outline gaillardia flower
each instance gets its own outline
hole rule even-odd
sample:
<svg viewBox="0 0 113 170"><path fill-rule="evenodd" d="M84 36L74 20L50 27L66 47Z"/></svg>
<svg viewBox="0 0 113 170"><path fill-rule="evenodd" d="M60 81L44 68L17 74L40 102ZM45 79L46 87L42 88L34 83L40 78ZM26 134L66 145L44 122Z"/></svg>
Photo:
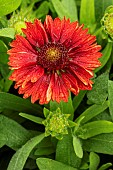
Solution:
<svg viewBox="0 0 113 170"><path fill-rule="evenodd" d="M61 20L58 18L52 19L51 16L47 16L43 25L40 20L36 19L34 23L26 22L26 29L22 29L23 33L27 36L23 37L18 34L11 44L12 49L9 50L8 53L10 55L9 59L9 63L10 67L14 71L10 77L10 80L16 81L15 88L19 88L19 94L24 94L24 98L31 96L31 102L33 103L38 100L40 104L48 103L50 100L57 101L58 103L62 100L66 102L68 101L69 91L73 92L76 96L80 90L91 90L93 81L89 80L93 77L93 70L101 65L98 59L102 54L98 51L102 48L96 42L96 37L87 33L89 29L83 29L83 25L79 26L78 21L70 23L70 20L65 18Z"/></svg>

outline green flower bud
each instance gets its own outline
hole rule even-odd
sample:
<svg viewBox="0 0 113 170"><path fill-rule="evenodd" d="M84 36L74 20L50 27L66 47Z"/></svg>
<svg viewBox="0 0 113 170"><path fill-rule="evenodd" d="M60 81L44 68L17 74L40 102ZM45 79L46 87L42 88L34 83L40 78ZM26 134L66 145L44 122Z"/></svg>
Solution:
<svg viewBox="0 0 113 170"><path fill-rule="evenodd" d="M45 120L42 122L45 126L45 134L46 136L50 135L57 138L57 139L61 140L63 137L63 135L68 134L68 130L69 124L68 117L69 119L70 114L63 114L60 109L59 107L56 111L52 112L50 111Z"/></svg>
<svg viewBox="0 0 113 170"><path fill-rule="evenodd" d="M18 34L22 34L23 36L23 33L21 29L24 28L26 28L25 21L31 21L32 23L33 19L33 18L30 17L30 15L22 11L16 11L15 13L14 11L11 17L8 22L8 26L11 28L14 28L17 35Z"/></svg>
<svg viewBox="0 0 113 170"><path fill-rule="evenodd" d="M109 6L105 11L105 13L101 21L102 27L106 34L107 33L113 40L113 5Z"/></svg>

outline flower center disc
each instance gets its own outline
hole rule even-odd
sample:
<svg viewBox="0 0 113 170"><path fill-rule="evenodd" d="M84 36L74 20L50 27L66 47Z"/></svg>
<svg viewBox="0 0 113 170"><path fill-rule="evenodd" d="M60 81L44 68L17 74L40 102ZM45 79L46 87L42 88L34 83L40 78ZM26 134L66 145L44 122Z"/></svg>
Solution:
<svg viewBox="0 0 113 170"><path fill-rule="evenodd" d="M61 56L61 52L56 48L49 48L46 52L46 56L47 60L53 62L59 60Z"/></svg>
<svg viewBox="0 0 113 170"><path fill-rule="evenodd" d="M53 70L57 70L62 69L67 65L68 61L68 57L67 52L68 52L66 48L63 45L59 44L49 43L40 48L40 50L38 54L37 60L38 64L42 65L45 68L49 71Z"/></svg>

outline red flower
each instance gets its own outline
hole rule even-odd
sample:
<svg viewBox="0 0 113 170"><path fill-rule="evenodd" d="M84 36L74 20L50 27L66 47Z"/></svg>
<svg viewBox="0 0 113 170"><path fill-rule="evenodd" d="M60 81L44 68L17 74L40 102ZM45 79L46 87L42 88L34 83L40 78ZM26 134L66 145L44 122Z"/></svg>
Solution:
<svg viewBox="0 0 113 170"><path fill-rule="evenodd" d="M62 100L66 102L68 101L69 91L73 92L76 96L80 90L92 90L92 81L89 79L93 77L93 70L101 65L98 59L102 54L98 51L102 48L96 42L96 37L91 35L87 33L89 29L83 29L83 25L79 26L78 21L71 23L70 24L70 20L55 18L54 20L49 16L47 16L43 25L40 20L36 19L34 22L34 24L30 22L26 22L26 29L22 29L26 36L25 38L19 35L18 34L11 44L12 49L9 50L8 53L10 55L9 60L9 64L14 71L10 77L10 80L16 81L15 88L19 88L19 94L24 94L24 98L31 96L31 102L33 103L38 100L40 104L48 103L51 99L57 101L58 103Z"/></svg>

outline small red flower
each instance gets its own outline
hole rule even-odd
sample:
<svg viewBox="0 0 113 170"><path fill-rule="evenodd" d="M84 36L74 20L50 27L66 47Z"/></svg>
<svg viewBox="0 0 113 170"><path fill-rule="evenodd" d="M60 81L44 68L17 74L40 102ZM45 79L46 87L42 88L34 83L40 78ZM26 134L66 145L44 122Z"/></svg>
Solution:
<svg viewBox="0 0 113 170"><path fill-rule="evenodd" d="M47 16L43 25L40 20L36 19L34 22L34 24L30 22L26 22L26 29L22 29L23 33L27 36L25 38L19 35L18 34L11 44L12 49L9 50L8 53L10 55L9 60L9 64L14 71L10 77L10 80L16 81L15 88L19 88L19 94L24 94L24 98L31 96L31 102L33 103L38 100L40 104L48 103L51 99L57 101L58 103L62 100L66 102L68 101L69 91L73 92L76 96L80 90L91 90L93 82L89 79L93 77L93 70L101 65L98 59L102 55L99 51L102 47L96 43L96 37L91 35L87 33L89 29L83 29L83 25L79 26L78 21L70 23L70 19L65 19L61 20L58 18L52 19L51 16Z"/></svg>

